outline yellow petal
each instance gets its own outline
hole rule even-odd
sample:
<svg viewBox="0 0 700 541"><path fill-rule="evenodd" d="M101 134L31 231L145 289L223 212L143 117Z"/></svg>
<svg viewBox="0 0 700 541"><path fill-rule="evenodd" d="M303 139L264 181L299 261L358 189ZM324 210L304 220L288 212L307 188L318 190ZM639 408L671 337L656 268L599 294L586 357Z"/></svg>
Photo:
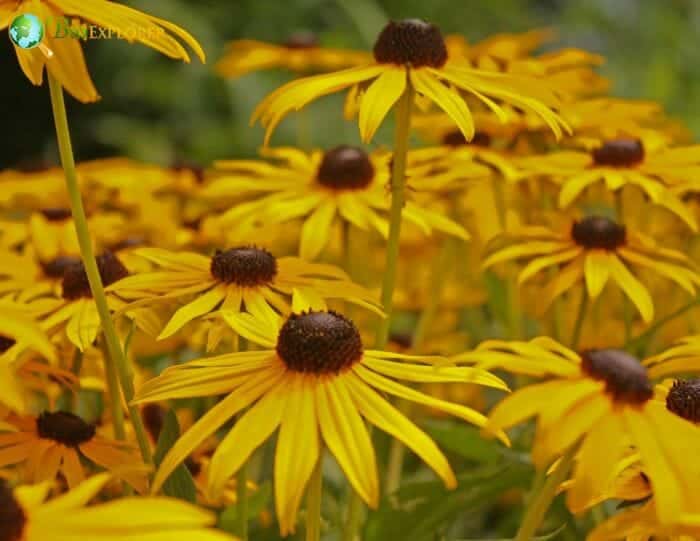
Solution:
<svg viewBox="0 0 700 541"><path fill-rule="evenodd" d="M379 77L377 77L363 94L360 105L359 126L362 141L366 143L371 141L376 131L389 111L403 94L406 86L406 72L404 67L386 69Z"/></svg>
<svg viewBox="0 0 700 541"><path fill-rule="evenodd" d="M584 275L588 292L591 299L596 299L600 294L608 280L609 276L609 268L608 264L609 258L607 253L600 251L594 250L586 253L584 263Z"/></svg>

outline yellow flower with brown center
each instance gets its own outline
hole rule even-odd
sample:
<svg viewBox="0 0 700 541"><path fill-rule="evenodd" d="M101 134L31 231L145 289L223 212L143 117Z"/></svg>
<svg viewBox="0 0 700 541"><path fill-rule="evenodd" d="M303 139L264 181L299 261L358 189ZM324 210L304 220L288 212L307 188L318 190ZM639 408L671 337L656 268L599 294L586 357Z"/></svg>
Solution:
<svg viewBox="0 0 700 541"><path fill-rule="evenodd" d="M369 142L385 117L410 84L418 94L437 105L451 117L467 139L471 139L475 131L474 121L466 101L459 91L468 93L499 115L504 114L497 101L513 105L542 117L556 135L567 127L551 107L559 104L557 98L535 79L473 69L459 59L452 62L439 27L417 19L388 22L378 37L373 50L374 62L341 71L309 77L290 82L271 93L258 106L253 115L253 120L259 119L267 129L265 140L266 145L277 125L290 111L298 110L321 96L351 88L349 99L360 104L346 106L351 110L359 110L359 127L363 142Z"/></svg>
<svg viewBox="0 0 700 541"><path fill-rule="evenodd" d="M365 231L374 230L387 237L389 228L388 216L390 205L386 187L389 180L391 154L379 151L369 154L360 148L343 145L324 152L317 150L307 153L294 148L267 149L263 153L282 162L272 163L244 160L220 161L215 164L222 174L202 190L202 196L210 198L233 197L250 199L257 195L264 194L255 199L237 204L216 219L222 227L241 227L241 223L254 221L266 224L280 224L295 219L303 219L299 251L302 258L311 260L318 257L331 238L332 226L340 220ZM468 235L463 227L437 212L409 200L404 207L403 216L407 222L417 226L427 235L436 230L466 239ZM409 169L409 184L419 190L440 190L440 185L431 186L432 177ZM483 175L488 172L476 164L464 164L464 176L469 178Z"/></svg>
<svg viewBox="0 0 700 541"><path fill-rule="evenodd" d="M365 52L324 47L320 45L318 38L313 32L300 31L290 35L287 40L279 44L268 43L255 40L239 40L228 43L223 57L216 64L216 69L219 74L228 78L236 78L257 71L274 68L283 68L297 73L326 72L369 63L372 56Z"/></svg>
<svg viewBox="0 0 700 541"><path fill-rule="evenodd" d="M639 454L640 464L649 479L655 495L658 518L661 523L670 524L679 519L687 508L698 509L695 485L698 472L697 461L689 461L688 457L700 452L700 430L692 423L670 412L664 403L654 399L653 386L643 365L634 357L624 351L609 349L583 351L579 355L544 336L528 342L487 341L472 351L455 357L456 361L473 363L474 367L486 370L501 368L513 373L548 379L544 382L525 386L502 400L490 413L487 429L500 430L519 424L532 417L537 418L535 439L532 449L533 461L539 469L545 468L577 445L572 480L567 490L567 505L578 513L589 503L605 492L619 462L633 449Z"/></svg>
<svg viewBox="0 0 700 541"><path fill-rule="evenodd" d="M70 488L75 487L85 479L85 469L80 460L86 460L94 465L112 471L131 467L132 471L118 474L139 492L144 492L147 488L147 472L141 461L138 451L133 445L105 438L96 433L96 426L86 422L80 417L68 412L42 412L38 417L24 417L10 418L8 423L16 429L11 432L0 433L0 467L11 465L23 465L28 481L35 483L46 481L54 481L59 473L65 478Z"/></svg>
<svg viewBox="0 0 700 541"><path fill-rule="evenodd" d="M522 284L548 267L562 265L561 269L546 287L543 303L545 309L556 298L580 282L585 281L587 293L591 299L597 298L611 278L635 305L645 322L650 322L654 316L654 307L652 297L647 287L629 271L629 265L648 270L658 275L671 280L692 295L700 284L700 277L693 262L681 252L659 246L650 238L631 230L609 218L602 216L588 216L573 223L567 231L559 232L542 226L524 226L497 237L491 244L488 255L483 264L487 268L501 262L527 258L528 262L518 276L518 282Z"/></svg>
<svg viewBox="0 0 700 541"><path fill-rule="evenodd" d="M163 301L184 300L189 301L177 310L157 337L163 339L173 335L189 322L216 311L248 312L262 322L274 320L279 312L287 315L299 302L306 302L316 309L326 309L326 300L331 298L345 300L365 307L381 314L375 294L351 281L344 271L331 265L312 263L293 257L276 258L267 250L251 246L240 246L217 252L211 257L191 252L174 252L153 248L136 250L136 254L154 263L158 267L152 272L136 274L116 283L106 289L134 302L126 307L152 305ZM208 349L213 349L225 328L214 328L215 337L210 335Z"/></svg>
<svg viewBox="0 0 700 541"><path fill-rule="evenodd" d="M127 6L105 0L0 0L0 30L7 28L17 16L27 13L33 14L45 23L69 19L73 32L83 32L85 22L90 23L132 42L138 41L172 58L189 62L189 55L179 40L181 40L194 50L203 63L205 55L199 43L187 32L171 22L146 14ZM44 35L43 44L54 54L49 58L40 48L26 49L14 46L21 69L34 85L42 85L45 67L71 95L83 102L94 102L100 98L92 82L85 61L80 40L69 36L59 37L48 28Z"/></svg>
<svg viewBox="0 0 700 541"><path fill-rule="evenodd" d="M621 137L604 141L590 152L562 151L539 156L530 156L519 161L519 165L531 175L546 175L560 183L559 202L560 207L567 207L589 187L603 181L608 191L614 192L627 185L638 187L653 203L669 210L687 224L694 231L698 230L696 220L692 213L672 189L694 179L700 163L700 145L666 148L655 145L645 145L642 140L628 137Z"/></svg>
<svg viewBox="0 0 700 541"><path fill-rule="evenodd" d="M258 447L279 428L275 462L275 500L282 536L294 531L297 511L307 483L325 445L335 457L355 491L373 508L379 504L379 487L374 449L363 419L402 441L432 468L450 489L456 487L456 479L446 459L431 439L385 399L382 392L455 415L478 426L485 425L485 417L472 409L430 397L394 380L414 382L467 382L505 389L503 382L487 372L466 367L438 367L423 363L431 359L381 351L365 350L358 330L352 321L333 311L306 311L290 315L286 320L276 317L263 325L250 315L231 313L224 315L238 333L265 349L201 359L170 368L141 387L136 398L137 403L196 396L227 395L191 427L169 451L155 477L152 489L157 490L174 469L205 439L238 413L245 410L218 446L209 466L209 489L214 496L224 489L228 480Z"/></svg>
<svg viewBox="0 0 700 541"><path fill-rule="evenodd" d="M20 486L12 490L4 481L0 481L0 523L3 527L0 536L1 541L74 541L78 539L99 539L103 541L122 541L129 539L168 541L180 541L184 539L195 539L199 541L236 541L236 539L218 530L210 529L216 523L216 515L183 501L169 498L139 498L129 497L88 506L88 502L96 497L110 480L112 476L103 473L94 476L62 495L46 501L52 487L50 483Z"/></svg>

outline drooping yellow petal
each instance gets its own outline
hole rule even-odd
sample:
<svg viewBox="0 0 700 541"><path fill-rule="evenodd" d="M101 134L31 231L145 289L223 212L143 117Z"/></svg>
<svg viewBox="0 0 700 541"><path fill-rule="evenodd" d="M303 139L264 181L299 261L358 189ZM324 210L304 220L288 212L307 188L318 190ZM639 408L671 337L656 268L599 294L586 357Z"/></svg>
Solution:
<svg viewBox="0 0 700 541"><path fill-rule="evenodd" d="M367 143L371 141L375 133L387 114L402 95L406 86L406 70L402 66L392 69L388 69L375 79L363 94L360 102L359 123L360 134L363 142Z"/></svg>
<svg viewBox="0 0 700 541"><path fill-rule="evenodd" d="M328 241L333 220L336 214L336 205L334 199L328 199L320 204L305 221L301 231L300 246L300 257L310 261L316 259L326 245Z"/></svg>
<svg viewBox="0 0 700 541"><path fill-rule="evenodd" d="M343 470L351 485L361 498L372 508L377 508L379 501L379 486L375 454L371 439L355 405L341 377L319 382L315 387L318 418L323 439Z"/></svg>
<svg viewBox="0 0 700 541"><path fill-rule="evenodd" d="M626 294L635 305L643 319L647 323L652 322L654 315L654 308L650 293L647 289L627 268L615 255L610 255L608 264L611 277Z"/></svg>
<svg viewBox="0 0 700 541"><path fill-rule="evenodd" d="M609 275L609 268L608 264L609 258L607 252L593 250L586 253L584 263L584 273L588 294L591 299L596 299L600 294L607 282Z"/></svg>
<svg viewBox="0 0 700 541"><path fill-rule="evenodd" d="M226 294L225 286L219 285L200 296L188 304L178 309L157 338L161 340L173 335L185 325L198 317L208 313L215 308L218 304L222 302Z"/></svg>

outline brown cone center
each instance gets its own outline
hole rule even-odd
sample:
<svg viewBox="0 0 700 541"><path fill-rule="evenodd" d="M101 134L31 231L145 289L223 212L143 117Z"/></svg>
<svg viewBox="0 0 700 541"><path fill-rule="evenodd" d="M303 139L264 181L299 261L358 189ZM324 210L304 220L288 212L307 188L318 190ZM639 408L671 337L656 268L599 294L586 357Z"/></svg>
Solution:
<svg viewBox="0 0 700 541"><path fill-rule="evenodd" d="M605 166L626 167L638 164L644 159L644 148L640 140L629 138L621 138L612 140L605 141L602 146L592 151L592 154L595 164Z"/></svg>
<svg viewBox="0 0 700 541"><path fill-rule="evenodd" d="M700 379L684 380L675 381L666 398L666 405L668 410L683 418L695 423L700 423Z"/></svg>
<svg viewBox="0 0 700 541"><path fill-rule="evenodd" d="M400 21L391 21L384 27L376 41L373 51L375 59L378 63L402 65L409 65L415 68L425 67L440 68L446 63L448 56L447 49L441 32L437 26L418 19L408 19Z"/></svg>
<svg viewBox="0 0 700 541"><path fill-rule="evenodd" d="M325 152L317 173L317 181L325 187L334 190L360 190L369 186L374 178L374 167L367 153L356 147L341 145Z"/></svg>
<svg viewBox="0 0 700 541"><path fill-rule="evenodd" d="M574 223L571 230L571 235L576 244L587 249L601 249L613 251L626 243L626 227L606 217L600 216L589 216Z"/></svg>
<svg viewBox="0 0 700 541"><path fill-rule="evenodd" d="M67 220L72 216L70 209L66 208L57 207L55 208L45 208L40 210L40 213L49 221L54 222L58 222L62 221Z"/></svg>
<svg viewBox="0 0 700 541"><path fill-rule="evenodd" d="M289 317L280 330L277 341L277 353L288 369L297 372L321 375L326 374L337 374L349 368L361 359L363 352L362 342L357 328L352 321L333 311L294 314Z"/></svg>
<svg viewBox="0 0 700 541"><path fill-rule="evenodd" d="M38 418L36 422L37 426L37 431L40 437L46 439L50 439L64 445L74 447L91 440L95 435L96 430L95 426L87 423L81 418L69 412L44 412Z"/></svg>
<svg viewBox="0 0 700 541"><path fill-rule="evenodd" d="M63 298L67 300L75 300L81 298L91 298L92 294L83 262L80 262L70 265L64 271L62 284L63 294ZM128 275L128 271L119 259L111 252L106 251L96 258L98 268L103 284L105 287L114 283Z"/></svg>
<svg viewBox="0 0 700 541"><path fill-rule="evenodd" d="M606 382L606 392L611 395L615 401L628 404L639 405L648 401L653 395L652 385L648 378L646 369L636 358L621 350L607 349L603 350L589 350L581 353L583 371L591 378Z"/></svg>
<svg viewBox="0 0 700 541"><path fill-rule="evenodd" d="M59 256L54 259L49 261L40 263L44 274L49 278L56 279L62 279L66 270L71 266L81 263L81 259L76 256Z"/></svg>
<svg viewBox="0 0 700 541"><path fill-rule="evenodd" d="M211 260L210 271L213 277L220 282L236 284L245 287L253 287L271 283L277 274L277 260L269 251L255 247L238 247L222 251L217 251Z"/></svg>

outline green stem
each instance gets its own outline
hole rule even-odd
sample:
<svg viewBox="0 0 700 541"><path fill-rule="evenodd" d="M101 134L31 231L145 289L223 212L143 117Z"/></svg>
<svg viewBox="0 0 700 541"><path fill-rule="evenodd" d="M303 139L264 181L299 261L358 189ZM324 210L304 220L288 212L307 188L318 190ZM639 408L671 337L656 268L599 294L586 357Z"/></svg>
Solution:
<svg viewBox="0 0 700 541"><path fill-rule="evenodd" d="M450 263L454 249L453 239L447 237L443 242L440 252L431 269L430 282L430 289L427 303L422 312L413 334L411 347L414 352L419 352L425 340L427 334L437 314L443 292L447 279L448 272L452 270ZM387 494L392 494L399 488L405 455L405 447L399 439L391 439L385 482L385 489ZM407 416L410 411L412 403L405 400L400 400L397 406L400 412Z"/></svg>
<svg viewBox="0 0 700 541"><path fill-rule="evenodd" d="M526 511L521 524L514 541L531 541L534 537L544 518L546 513L555 497L559 486L566 478L572 466L576 452L579 444L575 444L564 454L556 468L546 479L531 501Z"/></svg>
<svg viewBox="0 0 700 541"><path fill-rule="evenodd" d="M321 451L307 488L306 519L306 541L320 541L321 519L321 509L323 481L323 451Z"/></svg>
<svg viewBox="0 0 700 541"><path fill-rule="evenodd" d="M578 312L573 331L571 341L570 348L574 350L578 347L588 305L588 295L584 285L581 301L579 305Z"/></svg>
<svg viewBox="0 0 700 541"><path fill-rule="evenodd" d="M241 541L247 541L248 537L248 491L247 487L248 473L248 467L246 462L239 469L236 476L236 492L237 496L236 505L236 519L237 523L235 533Z"/></svg>
<svg viewBox="0 0 700 541"><path fill-rule="evenodd" d="M700 297L695 299L668 315L660 319L646 330L638 336L628 341L625 345L625 349L635 346L641 345L645 341L651 338L666 324L679 317L700 304Z"/></svg>
<svg viewBox="0 0 700 541"><path fill-rule="evenodd" d="M120 344L107 302L106 296L96 261L78 183L62 86L51 74L47 72L53 113L61 162L64 170L74 224L86 273L100 319L109 354L105 356L107 371L114 370L108 366L115 365L121 384L121 390L128 404L130 404L135 394L131 371ZM143 459L146 464L152 464L153 462L147 435L138 408L129 405L130 418L136 434ZM110 390L113 398L119 396L119 386ZM119 400L116 405L121 406Z"/></svg>
<svg viewBox="0 0 700 541"><path fill-rule="evenodd" d="M389 234L387 242L386 264L383 277L381 296L381 302L386 316L378 325L374 349L383 350L387 345L390 329L393 306L393 295L396 282L400 244L400 235L403 209L406 200L405 187L405 173L410 131L410 123L414 94L413 88L409 82L403 95L398 102L396 110L396 124L391 182L391 206L389 220Z"/></svg>
<svg viewBox="0 0 700 541"><path fill-rule="evenodd" d="M356 541L358 532L361 525L363 508L363 504L361 499L358 494L351 489L351 496L349 500L346 521L342 534L342 541Z"/></svg>
<svg viewBox="0 0 700 541"><path fill-rule="evenodd" d="M109 404L112 420L115 438L119 440L125 440L126 436L124 424L124 416L118 373L114 362L107 361L109 354L105 340L100 340L99 344L102 351L102 355L105 360L105 372L107 385L107 389L109 394Z"/></svg>

